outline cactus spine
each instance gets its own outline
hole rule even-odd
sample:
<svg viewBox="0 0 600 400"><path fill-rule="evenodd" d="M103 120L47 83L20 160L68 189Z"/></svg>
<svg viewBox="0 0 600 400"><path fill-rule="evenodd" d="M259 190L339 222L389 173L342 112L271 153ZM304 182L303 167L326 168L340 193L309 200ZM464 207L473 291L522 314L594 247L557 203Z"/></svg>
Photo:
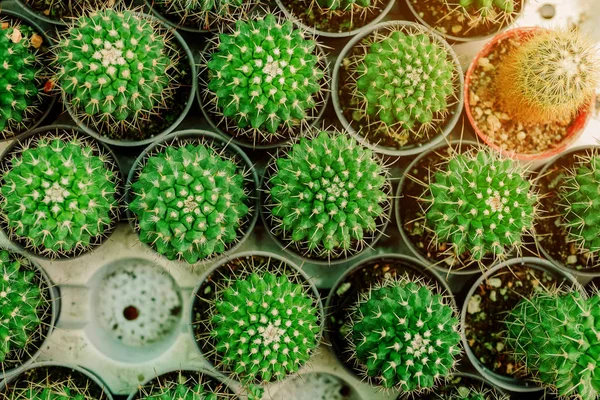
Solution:
<svg viewBox="0 0 600 400"><path fill-rule="evenodd" d="M341 11L346 12L350 11L354 13L359 13L365 8L374 7L378 0L374 0L372 5L370 0L316 0L317 4L321 7L325 9L332 11Z"/></svg>
<svg viewBox="0 0 600 400"><path fill-rule="evenodd" d="M164 9L166 13L173 15L183 25L192 27L192 25L200 29L210 29L216 27L221 28L224 23L234 20L238 17L242 17L248 10L253 5L254 1L244 0L158 0L154 2L154 6L158 6Z"/></svg>
<svg viewBox="0 0 600 400"><path fill-rule="evenodd" d="M354 351L352 355L358 367L369 381L387 388L394 388L407 392L414 392L434 387L439 381L452 373L460 353L460 338L458 327L457 311L450 301L435 288L420 280L411 280L406 275L397 279L388 279L362 294L351 316L349 336Z"/></svg>
<svg viewBox="0 0 600 400"><path fill-rule="evenodd" d="M144 400L217 400L231 398L220 390L225 386L220 384L215 388L208 382L208 378L202 374L189 371L178 371L175 379L169 376L176 373L164 374L142 387L135 399Z"/></svg>
<svg viewBox="0 0 600 400"><path fill-rule="evenodd" d="M515 10L516 0L444 0L447 7L452 10L456 10L467 17L471 21L484 24L497 23L504 25L513 20L515 16Z"/></svg>
<svg viewBox="0 0 600 400"><path fill-rule="evenodd" d="M499 67L496 80L496 90L501 106L511 117L523 122L541 123L570 121L582 108L589 104L594 95L598 80L600 65L593 45L589 39L575 31L541 29L532 33L530 38L512 49L506 59Z"/></svg>

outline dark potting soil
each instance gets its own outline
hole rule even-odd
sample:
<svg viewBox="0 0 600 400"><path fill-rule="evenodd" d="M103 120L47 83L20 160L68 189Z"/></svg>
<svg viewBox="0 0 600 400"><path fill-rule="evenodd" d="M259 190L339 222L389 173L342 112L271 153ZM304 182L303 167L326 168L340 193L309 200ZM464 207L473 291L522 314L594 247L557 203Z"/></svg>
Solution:
<svg viewBox="0 0 600 400"><path fill-rule="evenodd" d="M325 330L331 343L328 343L332 348L338 359L349 370L360 376L361 372L350 358L352 347L346 325L350 322L351 310L360 298L361 294L368 292L370 288L386 279L398 278L406 275L410 278L424 278L428 281L442 287L432 273L406 260L383 256L365 263L345 276L344 280L332 288L329 295L329 309L326 310Z"/></svg>
<svg viewBox="0 0 600 400"><path fill-rule="evenodd" d="M66 387L79 389L79 393L84 395L86 400L105 400L107 397L102 388L90 378L84 374L80 372L67 367L57 366L43 366L27 370L18 376L13 382L9 383L6 387L0 394L4 399L11 400L15 389L25 389L31 386L37 388L42 382L48 382L49 386L52 385L58 390L58 385L63 383ZM77 394L72 390L71 395Z"/></svg>
<svg viewBox="0 0 600 400"><path fill-rule="evenodd" d="M360 7L356 6L347 11L341 10L333 10L320 7L316 0L281 0L283 5L297 18L305 25L313 28L319 31L333 33L343 33L358 29L368 24L380 15L390 1L384 1L374 0L370 7Z"/></svg>
<svg viewBox="0 0 600 400"><path fill-rule="evenodd" d="M478 287L468 300L464 326L466 339L476 358L488 369L500 375L522 380L530 380L523 365L512 357L510 349L506 347L504 340L505 325L503 321L509 312L524 298L530 298L532 294L561 283L565 279L548 272L525 265L514 265L501 269L491 276Z"/></svg>
<svg viewBox="0 0 600 400"><path fill-rule="evenodd" d="M153 379L140 388L132 400L143 400L152 395L155 396L161 394L164 388L175 388L180 381L180 376L185 383L185 386L191 389L199 383L201 383L205 392L210 393L216 393L220 394L233 395L231 391L226 385L210 375L190 370L184 370L167 373L159 376Z"/></svg>
<svg viewBox="0 0 600 400"><path fill-rule="evenodd" d="M573 168L579 157L586 155L586 150L577 151L562 156L547 169L544 175L539 177L538 184L540 192L540 214L536 226L536 233L539 244L554 260L558 261L568 268L578 271L591 272L600 272L598 261L591 258L588 253L580 251L576 243L568 241L568 236L563 219L564 209L560 204L559 190L564 181L566 171Z"/></svg>
<svg viewBox="0 0 600 400"><path fill-rule="evenodd" d="M508 20L504 19L500 19L495 22L491 20L487 21L473 19L458 9L454 11L447 6L443 1L437 0L409 0L416 13L430 26L435 30L448 35L464 38L473 38L490 35L499 31L504 27L510 24L512 19L516 18L520 12L523 5L523 0L516 0L514 11Z"/></svg>
<svg viewBox="0 0 600 400"><path fill-rule="evenodd" d="M429 153L420 160L411 170L407 170L399 200L398 215L404 231L413 245L423 257L427 258L431 263L447 269L455 270L476 270L481 267L476 262L472 261L468 252L457 257L450 253L451 243L435 243L435 235L431 230L426 228L425 221L425 211L427 207L427 203L417 200L430 193L425 193L426 187L420 183L428 185L435 172L451 154L451 146L445 146ZM493 258L487 257L482 261L484 265L489 265L493 262ZM462 145L461 150L467 150L472 146Z"/></svg>

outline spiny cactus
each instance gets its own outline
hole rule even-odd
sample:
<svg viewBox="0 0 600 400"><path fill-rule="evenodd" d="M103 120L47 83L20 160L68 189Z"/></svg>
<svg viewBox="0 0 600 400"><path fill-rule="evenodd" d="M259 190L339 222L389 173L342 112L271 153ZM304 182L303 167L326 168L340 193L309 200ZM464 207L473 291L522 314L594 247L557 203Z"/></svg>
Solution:
<svg viewBox="0 0 600 400"><path fill-rule="evenodd" d="M136 229L139 233L141 241L150 245L159 253L165 255L169 260L183 259L192 264L224 252L240 239L239 231L245 217L249 214L249 203L248 190L245 184L245 177L248 173L234 157L229 158L224 151L218 150L207 142L177 146L167 146L149 157L131 187L133 197L128 209L136 215Z"/></svg>
<svg viewBox="0 0 600 400"><path fill-rule="evenodd" d="M215 23L222 22L236 15L242 14L246 11L253 1L241 0L156 0L153 5L163 8L167 13L172 14L178 18L181 23L186 25L193 24L197 25L198 29L207 29L212 27Z"/></svg>
<svg viewBox="0 0 600 400"><path fill-rule="evenodd" d="M34 137L21 145L5 160L1 188L0 212L11 240L22 243L38 255L52 257L84 253L102 241L111 230L116 226L119 208L117 196L120 180L118 168L107 152L101 149L96 142L81 135L63 132L59 133L46 133Z"/></svg>
<svg viewBox="0 0 600 400"><path fill-rule="evenodd" d="M38 98L40 93L42 65L38 51L43 42L43 38L30 27L22 24L12 24L0 21L0 130L2 138L10 138L23 131L32 123L31 117L35 112L39 103Z"/></svg>
<svg viewBox="0 0 600 400"><path fill-rule="evenodd" d="M460 386L448 394L437 395L437 398L441 400L508 400L510 397L507 395L502 395L493 389L483 387L479 388L470 387L464 386Z"/></svg>
<svg viewBox="0 0 600 400"><path fill-rule="evenodd" d="M268 199L271 216L274 220L275 231L281 231L282 237L295 243L307 253L337 257L342 253L359 251L363 246L367 237L378 230L378 220L387 218L385 211L389 206L389 200L386 193L387 171L371 151L358 144L355 140L341 133L322 132L312 138L302 138L283 156L276 159L275 172L268 182L270 198Z"/></svg>
<svg viewBox="0 0 600 400"><path fill-rule="evenodd" d="M352 96L358 103L353 113L354 120L365 120L395 140L400 146L404 145L410 140L431 134L447 114L454 97L456 73L454 65L445 46L432 37L429 33L420 31L410 32L404 26L376 35L366 44L359 44L362 48L361 55L353 57L350 73L356 81L352 86Z"/></svg>
<svg viewBox="0 0 600 400"><path fill-rule="evenodd" d="M144 400L217 400L221 398L227 398L220 394L215 392L205 384L207 383L202 380L202 374L199 378L195 373L193 378L190 376L186 376L180 372L176 381L158 378L159 385L153 385L148 392L144 386L141 390L142 394L137 396L136 398Z"/></svg>
<svg viewBox="0 0 600 400"><path fill-rule="evenodd" d="M563 221L567 229L569 240L575 242L581 250L589 252L593 255L597 255L600 250L600 197L599 193L600 183L600 156L595 152L580 159L575 167L567 172L564 182L560 186L560 196L563 213Z"/></svg>
<svg viewBox="0 0 600 400"><path fill-rule="evenodd" d="M563 292L556 290L547 290L529 299L525 298L513 309L506 319L506 340L508 345L542 384L555 390L561 397L585 400L600 399L600 376L599 372L600 348L600 294L596 293L587 299L578 292Z"/></svg>
<svg viewBox="0 0 600 400"><path fill-rule="evenodd" d="M57 76L58 82L67 99L81 120L86 121L90 120L103 134L115 136L119 134L111 131L131 125L135 126L163 107L174 86L172 74L179 55L173 55L170 36L163 32L155 20L131 11L118 11L111 8L91 12L74 21L55 49L57 64L59 68ZM100 129L107 124L113 129Z"/></svg>
<svg viewBox="0 0 600 400"><path fill-rule="evenodd" d="M496 90L501 106L511 117L523 122L541 123L569 121L585 106L589 104L594 95L600 71L600 66L593 43L587 38L575 31L541 29L532 33L530 37L511 50L506 59L499 66L496 81Z"/></svg>
<svg viewBox="0 0 600 400"><path fill-rule="evenodd" d="M438 167L422 199L428 206L426 213L426 224L435 234L437 243L450 243L450 253L457 257L469 252L472 260L480 262L486 257L503 258L512 250L519 250L522 246L521 235L532 228L537 207L537 194L533 191L531 183L525 175L525 170L520 165L489 150L471 150L464 153L456 153Z"/></svg>
<svg viewBox="0 0 600 400"><path fill-rule="evenodd" d="M284 269L283 263L271 258L261 258L255 260L252 256L251 261L233 260L232 265L242 261L244 271L234 270L232 276L225 277L226 282L218 287L215 297L209 303L211 307L209 321L198 321L207 325L210 340L214 345L218 368L223 368L243 383L264 383L285 378L286 375L296 373L308 360L318 345L320 334L321 315L318 306L320 300L301 279L297 272Z"/></svg>
<svg viewBox="0 0 600 400"><path fill-rule="evenodd" d="M30 341L33 334L41 322L38 315L39 307L43 301L42 291L35 281L36 271L30 268L25 268L14 254L6 250L0 250L0 307L2 311L2 319L0 323L0 363L4 362L8 354L12 351L25 348Z"/></svg>
<svg viewBox="0 0 600 400"><path fill-rule="evenodd" d="M452 10L456 10L462 13L471 21L482 23L506 23L514 18L516 0L444 0L447 7Z"/></svg>
<svg viewBox="0 0 600 400"><path fill-rule="evenodd" d="M235 30L230 34L221 34L216 52L210 54L210 59L207 64L209 96L216 106L216 113L234 121L239 133L254 138L255 143L264 140L269 141L285 135L286 129L291 129L307 122L318 105L318 94L324 89L321 85L325 72L321 65L321 57L316 50L317 42L306 38L303 32L295 28L290 20L281 20L271 13L265 16L245 21L237 21Z"/></svg>
<svg viewBox="0 0 600 400"><path fill-rule="evenodd" d="M356 10L356 12L360 12L364 8L373 6L371 0L317 0L318 5L324 9L345 11ZM374 4L378 1L373 1Z"/></svg>
<svg viewBox="0 0 600 400"><path fill-rule="evenodd" d="M406 392L418 391L434 387L438 381L450 375L460 353L460 336L457 331L458 327L457 311L444 295L440 294L438 290L419 280L413 281L404 276L397 279L388 279L361 296L351 317L349 337L354 348L353 357L367 379L386 388L396 388Z"/></svg>
<svg viewBox="0 0 600 400"><path fill-rule="evenodd" d="M96 9L102 9L114 6L117 3L123 0L46 0L42 1L36 0L22 0L24 4L36 12L45 16L48 18L64 22L73 17L78 17L82 15L85 10Z"/></svg>

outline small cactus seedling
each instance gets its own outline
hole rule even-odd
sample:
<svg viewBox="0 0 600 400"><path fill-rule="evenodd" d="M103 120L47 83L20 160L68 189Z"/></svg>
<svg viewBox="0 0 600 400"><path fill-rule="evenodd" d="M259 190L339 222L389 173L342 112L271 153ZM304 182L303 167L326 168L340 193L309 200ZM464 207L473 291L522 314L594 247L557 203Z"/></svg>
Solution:
<svg viewBox="0 0 600 400"><path fill-rule="evenodd" d="M32 336L40 324L39 311L44 300L42 291L36 281L36 271L23 265L15 255L6 250L0 250L0 308L2 312L2 319L0 323L0 366L4 363L10 353L25 349L30 342Z"/></svg>
<svg viewBox="0 0 600 400"><path fill-rule="evenodd" d="M435 288L419 280L412 280L405 276L395 279L387 279L379 285L362 294L351 316L349 335L353 348L352 356L357 366L369 381L385 388L394 388L407 392L416 392L434 387L438 382L452 373L460 353L460 336L458 332L457 311L450 301Z"/></svg>
<svg viewBox="0 0 600 400"><path fill-rule="evenodd" d="M319 95L323 90L324 71L322 56L318 51L316 41L306 38L304 33L294 27L292 21L282 20L271 13L265 16L245 21L237 21L235 29L232 33L220 35L218 45L207 64L208 72L208 97L215 107L215 114L231 120L237 133L253 139L255 144L262 142L271 142L278 138L292 135L294 129L304 126L311 119L319 104Z"/></svg>
<svg viewBox="0 0 600 400"><path fill-rule="evenodd" d="M180 371L162 375L149 383L141 387L135 400L217 400L231 398L224 391L226 387L222 384L214 385L213 382L209 382L210 378L200 373L191 371Z"/></svg>
<svg viewBox="0 0 600 400"><path fill-rule="evenodd" d="M360 53L351 57L350 72L350 88L355 106L351 117L357 121L365 121L370 131L374 131L392 138L399 146L426 138L438 131L449 112L450 107L455 100L457 72L447 46L440 42L429 33L418 28L409 28L401 26L385 31L377 31L369 36L368 40L359 43Z"/></svg>
<svg viewBox="0 0 600 400"><path fill-rule="evenodd" d="M237 158L228 156L224 150L220 150L207 142L175 146L167 145L160 148L158 152L149 156L131 188L133 198L129 205L129 210L135 215L136 229L139 233L141 241L150 245L159 253L171 260L184 260L191 264L204 260L224 252L239 240L241 227L249 212L249 194L245 179L249 172L243 168Z"/></svg>
<svg viewBox="0 0 600 400"><path fill-rule="evenodd" d="M219 27L228 22L244 15L253 4L255 0L157 0L153 3L155 7L162 8L165 12L177 19L179 23L187 27L193 27L199 29L210 29L215 27Z"/></svg>
<svg viewBox="0 0 600 400"><path fill-rule="evenodd" d="M439 394L435 397L441 400L508 400L510 397L507 395L503 395L499 394L496 390L488 388L482 387L479 388L463 386L458 386L453 391L448 394Z"/></svg>
<svg viewBox="0 0 600 400"><path fill-rule="evenodd" d="M448 8L459 12L467 17L472 22L487 24L494 23L500 23L504 25L514 20L517 0L443 0Z"/></svg>
<svg viewBox="0 0 600 400"><path fill-rule="evenodd" d="M99 147L96 142L81 135L63 132L38 135L21 144L3 160L3 169L1 185L0 215L11 240L21 243L36 254L50 258L80 254L101 243L117 224L119 208L118 191L120 180L118 168L107 152Z"/></svg>
<svg viewBox="0 0 600 400"><path fill-rule="evenodd" d="M506 319L506 341L509 346L539 381L542 385L552 388L560 397L586 400L600 399L600 377L598 373L600 356L600 293L596 293L587 299L578 292L566 292L554 289L550 289L531 298L524 298L511 312Z"/></svg>
<svg viewBox="0 0 600 400"><path fill-rule="evenodd" d="M41 81L41 74L43 67L38 50L43 42L43 38L30 27L22 24L12 24L8 22L0 21L0 132L2 138L10 138L23 131L27 130L28 126L32 125L34 115L38 109Z"/></svg>
<svg viewBox="0 0 600 400"><path fill-rule="evenodd" d="M594 96L600 70L600 65L593 45L589 39L575 31L540 29L532 33L531 37L512 49L507 58L499 67L496 80L496 90L501 106L510 116L522 122L541 123L569 121L584 107L589 104Z"/></svg>
<svg viewBox="0 0 600 400"><path fill-rule="evenodd" d="M367 241L387 218L386 209L389 210L389 200L386 191L389 185L387 181L388 172L371 150L364 148L353 139L341 133L320 132L311 138L302 138L286 153L275 160L273 173L267 184L270 196L267 200L276 235L292 242L307 254L337 258L343 253L360 251Z"/></svg>
<svg viewBox="0 0 600 400"><path fill-rule="evenodd" d="M210 310L207 321L196 322L205 325L208 333L196 340L208 340L214 348L214 358L218 368L225 370L238 380L245 384L260 384L284 379L287 375L296 373L309 359L319 343L321 328L320 301L297 271L286 268L282 262L272 258L253 258L249 261L240 259L232 260L231 265L241 262L243 271L229 269L229 264L224 265L228 274L219 285L213 298L209 300Z"/></svg>
<svg viewBox="0 0 600 400"><path fill-rule="evenodd" d="M73 21L55 49L58 70L57 77L58 83L78 118L85 122L90 121L101 132L105 135L118 138L121 131L129 126L138 126L141 121L158 112L172 94L174 87L173 72L180 56L172 49L170 34L160 28L158 21L131 11L118 11L111 8L93 11Z"/></svg>
<svg viewBox="0 0 600 400"><path fill-rule="evenodd" d="M505 257L512 250L520 250L522 246L521 236L532 229L537 207L537 195L533 191L531 183L525 175L525 169L518 164L489 150L470 150L463 153L453 153L435 172L421 200L428 205L426 212L426 226L435 233L437 243L446 243L450 245L449 251L456 259L469 251L470 259L481 264L485 257L496 259Z"/></svg>

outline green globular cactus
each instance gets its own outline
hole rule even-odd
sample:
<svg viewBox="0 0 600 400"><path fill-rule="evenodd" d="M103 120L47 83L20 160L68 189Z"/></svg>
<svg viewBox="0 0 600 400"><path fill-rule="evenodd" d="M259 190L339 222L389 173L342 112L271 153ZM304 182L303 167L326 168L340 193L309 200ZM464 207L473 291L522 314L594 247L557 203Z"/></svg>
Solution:
<svg viewBox="0 0 600 400"><path fill-rule="evenodd" d="M246 21L237 21L234 32L230 34L221 34L217 50L211 55L207 65L209 77L208 90L215 99L218 114L234 120L240 132L250 132L254 138L269 139L282 135L282 130L300 125L308 120L311 111L317 107L317 94L322 90L321 83L325 72L320 66L320 56L316 54L316 42L306 38L303 32L295 28L292 21L280 19L272 14Z"/></svg>
<svg viewBox="0 0 600 400"><path fill-rule="evenodd" d="M600 294L596 293L587 299L576 291L566 293L556 290L549 290L538 294L530 299L524 298L511 312L506 319L506 342L515 354L542 384L551 388L561 397L588 400L600 399L600 303Z"/></svg>
<svg viewBox="0 0 600 400"><path fill-rule="evenodd" d="M201 27L206 27L206 25L210 25L211 19L225 18L236 12L236 10L241 9L248 0L156 0L153 5L162 7L170 14L174 14L184 23L191 21L195 23L201 24Z"/></svg>
<svg viewBox="0 0 600 400"><path fill-rule="evenodd" d="M59 68L57 76L58 82L68 101L82 120L91 120L95 125L107 123L111 126L136 125L151 114L156 113L170 95L173 83L171 73L177 60L169 58L167 51L170 46L168 37L159 30L157 21L130 11L119 11L109 8L91 12L74 21L55 49L57 64Z"/></svg>
<svg viewBox="0 0 600 400"><path fill-rule="evenodd" d="M363 247L366 235L373 234L378 228L378 219L387 218L385 209L389 204L389 199L385 191L388 172L371 150L363 147L350 137L341 133L322 132L312 138L302 138L282 157L276 159L276 172L268 182L271 206L270 212L277 230L281 230L283 238L300 244L302 248L307 248L307 253L314 252L330 255L336 255L340 252L355 251Z"/></svg>
<svg viewBox="0 0 600 400"><path fill-rule="evenodd" d="M465 386L459 386L454 390L447 394L439 394L435 397L441 400L507 400L511 398L507 395L502 395L495 390L490 388L481 387L477 388Z"/></svg>
<svg viewBox="0 0 600 400"><path fill-rule="evenodd" d="M244 173L234 159L228 159L208 144L190 144L180 147L168 146L160 152L149 157L137 179L132 185L133 200L129 203L129 208L136 216L137 227L141 241L150 245L159 253L165 255L169 260L182 259L192 264L224 252L239 239L239 229L244 218L249 214L248 195L244 186Z"/></svg>
<svg viewBox="0 0 600 400"><path fill-rule="evenodd" d="M8 354L12 351L25 348L30 341L32 335L41 323L38 313L38 309L42 303L43 299L39 286L35 284L35 271L23 268L22 263L7 250L0 250L0 307L1 311L0 330L0 363L4 362Z"/></svg>
<svg viewBox="0 0 600 400"><path fill-rule="evenodd" d="M29 27L25 25L9 25L5 28L0 28L0 128L1 136L5 138L11 137L28 125L29 119L36 109L36 101L40 92L38 88L40 84L39 79L41 68L36 47L41 45L41 36L36 33Z"/></svg>
<svg viewBox="0 0 600 400"><path fill-rule="evenodd" d="M349 337L354 349L353 357L358 367L371 382L386 388L395 388L407 392L412 392L434 387L438 382L452 373L460 353L460 336L458 332L457 312L449 300L436 289L420 281L414 281L405 276L400 278L386 280L379 286L362 295L351 317Z"/></svg>
<svg viewBox="0 0 600 400"><path fill-rule="evenodd" d="M455 87L455 68L446 48L434 39L426 32L407 32L396 30L382 35L364 47L364 55L360 56L354 63L352 76L357 76L352 95L359 102L352 117L357 120L367 119L376 125L400 145L405 145L412 135L413 140L429 134L448 112Z"/></svg>
<svg viewBox="0 0 600 400"><path fill-rule="evenodd" d="M318 344L320 329L319 310L315 304L315 298L302 284L296 283L286 274L266 272L264 266L254 265L251 273L243 279L233 279L230 284L219 293L215 301L211 324L212 328L211 333L221 364L231 371L243 383L260 383L283 379L286 375L296 373L308 360Z"/></svg>
<svg viewBox="0 0 600 400"><path fill-rule="evenodd" d="M48 134L23 144L21 151L13 153L12 158L5 166L1 187L0 213L7 226L8 232L11 239L21 242L37 254L52 257L70 254L79 254L87 251L101 241L116 226L119 206L116 196L120 179L117 167L108 155L93 141L73 135L63 137L59 134Z"/></svg>
<svg viewBox="0 0 600 400"><path fill-rule="evenodd" d="M563 221L568 233L568 239L577 244L581 251L589 252L593 255L597 255L600 250L600 156L595 153L581 159L575 168L567 172L564 181L560 186L559 192L563 214Z"/></svg>
<svg viewBox="0 0 600 400"><path fill-rule="evenodd" d="M514 249L519 250L522 246L522 234L532 229L536 212L538 195L533 191L531 182L526 178L524 167L489 150L480 150L454 154L443 164L435 172L422 200L428 204L426 215L426 225L434 232L438 243L450 243L450 253L457 257L469 252L472 260L480 262L486 257L501 258Z"/></svg>
<svg viewBox="0 0 600 400"><path fill-rule="evenodd" d="M476 21L482 23L506 23L514 18L516 0L444 0L447 7L453 10L457 10L464 14L472 21Z"/></svg>
<svg viewBox="0 0 600 400"><path fill-rule="evenodd" d="M49 385L52 387L40 387L25 389L14 389L12 397L4 397L8 400L86 400L90 399L76 389L60 386L62 385Z"/></svg>
<svg viewBox="0 0 600 400"><path fill-rule="evenodd" d="M162 383L161 388L157 389L154 389L152 393L142 398L144 400L175 400L173 399L182 400L218 400L218 394L207 391L202 383L198 383L191 387L184 382L181 382L176 384L169 384Z"/></svg>

